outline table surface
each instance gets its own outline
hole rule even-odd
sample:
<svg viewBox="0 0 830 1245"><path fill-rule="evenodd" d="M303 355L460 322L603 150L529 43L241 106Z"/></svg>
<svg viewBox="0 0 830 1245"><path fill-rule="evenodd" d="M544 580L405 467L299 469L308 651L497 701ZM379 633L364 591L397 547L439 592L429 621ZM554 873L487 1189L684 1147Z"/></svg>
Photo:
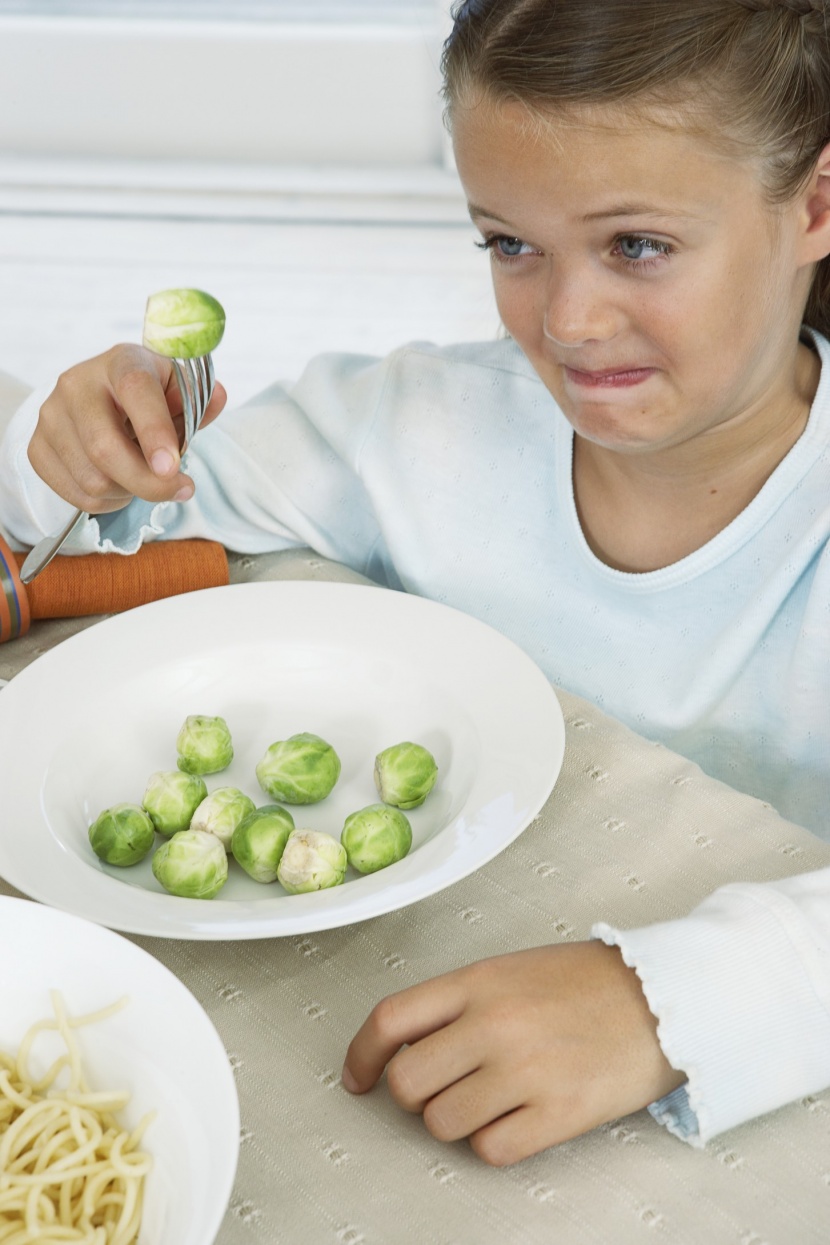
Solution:
<svg viewBox="0 0 830 1245"><path fill-rule="evenodd" d="M238 1177L217 1245L622 1245L663 1240L675 1245L806 1245L830 1240L830 1093L800 1101L715 1139L703 1152L684 1145L642 1112L506 1169L488 1169L464 1142L443 1144L430 1137L420 1118L399 1111L382 1083L365 1097L352 1098L339 1082L346 1045L373 1005L388 993L477 959L545 943L585 938L596 919L631 927L684 914L715 887L731 880L765 880L830 865L830 846L778 816L769 806L706 777L695 765L638 736L570 693L558 691L568 731L564 764L553 794L535 820L501 855L467 879L411 907L341 930L264 941L195 943L134 937L187 985L210 1016L226 1046L236 1076L242 1121ZM232 582L283 578L368 581L307 551L254 558L230 555ZM95 619L35 623L28 636L0 648L0 679L9 679L37 656ZM0 894L17 894L0 879Z"/></svg>

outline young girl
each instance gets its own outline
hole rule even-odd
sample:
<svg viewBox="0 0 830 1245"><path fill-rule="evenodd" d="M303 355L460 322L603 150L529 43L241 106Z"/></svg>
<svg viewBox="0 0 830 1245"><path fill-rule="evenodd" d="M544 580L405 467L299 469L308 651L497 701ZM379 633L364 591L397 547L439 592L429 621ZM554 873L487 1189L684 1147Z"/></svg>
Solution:
<svg viewBox="0 0 830 1245"><path fill-rule="evenodd" d="M249 553L307 544L391 586L446 602L480 617L522 644L551 678L819 834L830 834L830 274L830 48L823 2L802 0L466 0L445 49L446 95L459 172L491 263L506 340L444 349L415 345L382 360L328 355L313 362L292 390L276 386L196 439L182 471L173 424L177 395L167 362L127 345L72 369L18 412L3 447L1 523L24 546L61 526L70 504L96 513L74 547L134 549L144 537L207 536ZM598 925L588 943L538 948L469 966L381 1001L352 1042L342 1076L347 1089L364 1092L387 1070L392 1095L443 1140L466 1137L488 1163L505 1164L646 1105L677 1134L699 1145L728 1127L830 1084L830 870L770 884L725 886L685 919L625 932ZM215 419L226 399L219 388L209 415Z"/></svg>

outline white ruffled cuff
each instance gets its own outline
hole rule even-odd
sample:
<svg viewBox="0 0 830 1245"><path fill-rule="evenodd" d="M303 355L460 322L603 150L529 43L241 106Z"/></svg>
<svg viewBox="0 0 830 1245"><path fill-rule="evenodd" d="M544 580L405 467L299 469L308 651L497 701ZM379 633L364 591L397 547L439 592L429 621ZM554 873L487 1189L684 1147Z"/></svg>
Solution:
<svg viewBox="0 0 830 1245"><path fill-rule="evenodd" d="M620 948L624 960L639 975L650 1010L658 1019L658 1038L670 1064L688 1075L686 1084L648 1107L653 1117L679 1137L698 1148L726 1130L830 1085L830 1013L824 1003L829 965L799 907L771 885L735 884L719 889L686 918L623 932L602 922L594 926L591 935Z"/></svg>

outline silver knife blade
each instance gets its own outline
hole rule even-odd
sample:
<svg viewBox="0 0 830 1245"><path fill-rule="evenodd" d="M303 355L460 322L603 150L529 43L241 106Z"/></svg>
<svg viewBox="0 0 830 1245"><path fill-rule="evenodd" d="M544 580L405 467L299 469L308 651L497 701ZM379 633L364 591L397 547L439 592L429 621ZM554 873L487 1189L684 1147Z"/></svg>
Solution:
<svg viewBox="0 0 830 1245"><path fill-rule="evenodd" d="M20 578L23 584L28 584L49 564L64 543L79 525L86 516L86 512L77 510L59 534L45 537L36 544L27 556L21 567Z"/></svg>

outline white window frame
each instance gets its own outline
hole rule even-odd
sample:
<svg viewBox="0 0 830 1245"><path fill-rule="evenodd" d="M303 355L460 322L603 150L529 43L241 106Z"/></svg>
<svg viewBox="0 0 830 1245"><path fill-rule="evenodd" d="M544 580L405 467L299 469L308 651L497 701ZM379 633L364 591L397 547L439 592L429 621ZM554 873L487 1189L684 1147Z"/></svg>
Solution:
<svg viewBox="0 0 830 1245"><path fill-rule="evenodd" d="M90 194L104 210L200 211L207 195L230 215L327 215L334 199L356 199L349 214L365 214L366 202L383 194L399 203L392 216L411 214L413 201L432 219L459 219L463 209L443 127L439 67L441 40L446 34L448 0L435 0L435 21L424 25L311 24L0 16L0 210L43 210L45 196L51 210L78 210Z"/></svg>

